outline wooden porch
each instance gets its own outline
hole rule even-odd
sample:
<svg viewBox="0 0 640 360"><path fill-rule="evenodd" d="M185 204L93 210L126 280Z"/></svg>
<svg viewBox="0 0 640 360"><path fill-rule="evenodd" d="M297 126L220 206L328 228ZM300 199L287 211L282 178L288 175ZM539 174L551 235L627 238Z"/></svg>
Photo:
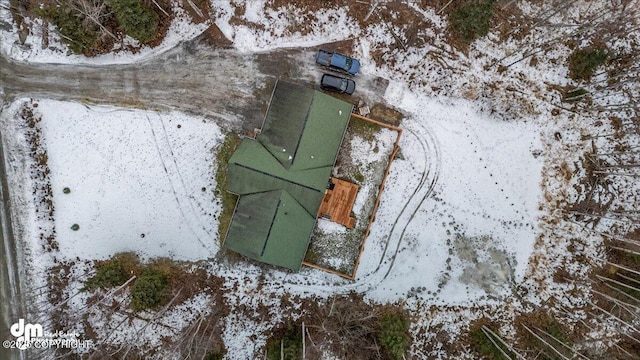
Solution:
<svg viewBox="0 0 640 360"><path fill-rule="evenodd" d="M359 188L358 185L346 181L331 177L329 187L326 191L320 206L318 213L318 217L322 217L343 225L349 228L354 228L356 219L350 215L351 214Z"/></svg>

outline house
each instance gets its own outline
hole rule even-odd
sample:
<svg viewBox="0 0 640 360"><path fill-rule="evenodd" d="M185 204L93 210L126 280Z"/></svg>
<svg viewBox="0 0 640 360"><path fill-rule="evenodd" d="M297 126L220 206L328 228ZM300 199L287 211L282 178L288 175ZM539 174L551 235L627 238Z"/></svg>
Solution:
<svg viewBox="0 0 640 360"><path fill-rule="evenodd" d="M258 261L298 271L302 265L325 193L329 184L333 168L353 109L353 105L320 92L298 85L279 81L276 85L261 131L254 139L244 138L228 162L227 191L239 196L224 243L224 247Z"/></svg>

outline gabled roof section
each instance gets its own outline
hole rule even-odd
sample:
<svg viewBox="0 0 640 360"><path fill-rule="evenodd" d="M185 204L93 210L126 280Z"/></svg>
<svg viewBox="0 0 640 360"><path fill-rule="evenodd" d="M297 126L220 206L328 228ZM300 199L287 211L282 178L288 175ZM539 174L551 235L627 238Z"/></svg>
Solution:
<svg viewBox="0 0 640 360"><path fill-rule="evenodd" d="M295 171L329 166L333 167L354 105L336 99L330 96L320 92L315 92L312 104L306 119L304 131L295 155L293 163L290 169Z"/></svg>
<svg viewBox="0 0 640 360"><path fill-rule="evenodd" d="M273 265L280 266L294 270L299 270L304 259L315 223L316 217L308 214L297 201L285 191L283 191L279 203L276 215L273 222L271 231L263 256L259 260Z"/></svg>
<svg viewBox="0 0 640 360"><path fill-rule="evenodd" d="M237 240L224 244L227 248L259 261L299 271L308 246L308 241L315 222L315 217L306 212L302 205L284 190L276 190L274 191L252 194L240 197L234 215L234 220L231 224L227 237Z"/></svg>
<svg viewBox="0 0 640 360"><path fill-rule="evenodd" d="M292 163L306 124L306 120L314 95L314 90L299 86L294 85L279 81L276 85L265 119L261 132L256 138L285 168L289 169Z"/></svg>
<svg viewBox="0 0 640 360"><path fill-rule="evenodd" d="M256 138L280 163L284 168L292 170L303 170L329 166L333 166L352 110L353 105L336 99L323 93L301 86L278 81L261 132Z"/></svg>
<svg viewBox="0 0 640 360"><path fill-rule="evenodd" d="M275 190L273 191L263 192L240 197L233 215L234 220L231 223L227 236L241 240L225 243L225 246L230 249L244 254L254 259L258 259L262 256L271 227L277 211L282 190Z"/></svg>
<svg viewBox="0 0 640 360"><path fill-rule="evenodd" d="M230 159L227 177L227 190L238 195L242 195L281 189L286 191L297 199L310 214L315 214L323 196L332 170L332 166L300 171L290 171L285 168L258 142L248 139L243 139L241 143Z"/></svg>

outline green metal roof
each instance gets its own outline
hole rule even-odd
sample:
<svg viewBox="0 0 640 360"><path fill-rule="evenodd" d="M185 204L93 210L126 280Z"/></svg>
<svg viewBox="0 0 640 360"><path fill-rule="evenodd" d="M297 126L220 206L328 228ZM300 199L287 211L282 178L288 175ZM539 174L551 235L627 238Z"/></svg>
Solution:
<svg viewBox="0 0 640 360"><path fill-rule="evenodd" d="M305 128L301 136L300 142L295 155L291 170L302 170L328 166L333 167L349 120L353 105L342 101L320 92L316 92L308 114ZM325 183L329 180L327 176Z"/></svg>
<svg viewBox="0 0 640 360"><path fill-rule="evenodd" d="M332 170L331 166L300 171L290 171L286 169L258 142L248 139L243 139L239 146L230 159L227 177L227 190L239 195L281 189L285 189L301 203L309 213L315 214L325 191L328 180Z"/></svg>
<svg viewBox="0 0 640 360"><path fill-rule="evenodd" d="M316 215L312 216L306 212L298 202L290 195L286 191L282 191L282 195L280 199L277 213L273 222L270 236L266 243L264 254L260 261L274 265L280 266L294 270L299 270L304 259L309 243L310 237L316 221Z"/></svg>
<svg viewBox="0 0 640 360"><path fill-rule="evenodd" d="M253 258L258 258L262 256L271 225L276 214L278 204L282 191L279 190L246 195L239 198L236 207L233 220L228 231L227 238L239 239L239 241L229 241L225 242L225 246L232 250L242 252Z"/></svg>
<svg viewBox="0 0 640 360"><path fill-rule="evenodd" d="M330 166L334 164L353 105L312 89L287 83L280 82L276 85L262 131L256 138L286 169L299 170Z"/></svg>
<svg viewBox="0 0 640 360"><path fill-rule="evenodd" d="M261 134L254 140L244 138L230 159L227 177L227 190L240 196L224 244L226 248L263 262L296 270L300 267L307 249L316 218L352 109L352 105L322 93L300 86L282 82L277 82Z"/></svg>
<svg viewBox="0 0 640 360"><path fill-rule="evenodd" d="M274 91L264 123L261 132L256 138L287 170L291 165L302 134L304 130L307 115L314 97L314 90L298 86L290 86L286 83L278 82Z"/></svg>
<svg viewBox="0 0 640 360"><path fill-rule="evenodd" d="M227 248L263 262L299 271L308 246L308 241L315 222L315 216L311 216L293 197L283 190L272 191L246 195L239 198L234 217L228 232L225 244Z"/></svg>

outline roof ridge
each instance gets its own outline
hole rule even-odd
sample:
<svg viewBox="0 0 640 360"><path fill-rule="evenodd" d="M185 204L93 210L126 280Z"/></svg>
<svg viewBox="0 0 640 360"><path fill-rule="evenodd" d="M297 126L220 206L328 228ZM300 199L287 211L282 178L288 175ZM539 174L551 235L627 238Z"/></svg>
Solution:
<svg viewBox="0 0 640 360"><path fill-rule="evenodd" d="M297 157L298 151L299 148L308 122L309 116L314 104L314 102L316 98L316 92L314 91L304 119L303 124L296 143L295 149L292 156L291 162L287 170L290 170L291 167L293 167Z"/></svg>

